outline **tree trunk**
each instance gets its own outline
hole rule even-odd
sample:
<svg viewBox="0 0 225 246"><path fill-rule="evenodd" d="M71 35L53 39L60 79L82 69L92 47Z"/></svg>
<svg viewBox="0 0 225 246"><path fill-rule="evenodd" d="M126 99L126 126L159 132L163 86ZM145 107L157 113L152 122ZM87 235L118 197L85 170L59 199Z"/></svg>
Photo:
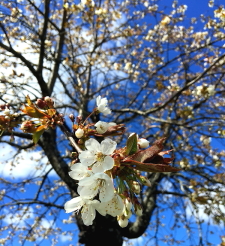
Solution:
<svg viewBox="0 0 225 246"><path fill-rule="evenodd" d="M123 242L122 232L122 228L118 225L117 219L111 216L103 216L98 213L96 213L96 217L94 221L92 226L82 226L82 230L79 234L79 243L83 244L86 246L95 246L93 245L100 246L122 246ZM78 226L79 226L79 222L77 221L78 222Z"/></svg>

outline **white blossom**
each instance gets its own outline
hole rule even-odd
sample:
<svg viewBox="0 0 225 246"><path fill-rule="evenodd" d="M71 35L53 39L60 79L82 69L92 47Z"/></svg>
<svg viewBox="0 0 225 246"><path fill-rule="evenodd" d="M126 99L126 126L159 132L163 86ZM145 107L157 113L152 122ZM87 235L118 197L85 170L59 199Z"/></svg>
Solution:
<svg viewBox="0 0 225 246"><path fill-rule="evenodd" d="M99 121L95 124L96 130L99 134L102 134L106 132L110 126L114 126L117 124L113 122L111 122L109 123L101 121Z"/></svg>
<svg viewBox="0 0 225 246"><path fill-rule="evenodd" d="M63 5L65 9L68 9L69 8L69 4L67 3L66 3Z"/></svg>
<svg viewBox="0 0 225 246"><path fill-rule="evenodd" d="M162 25L167 25L171 22L171 18L169 16L165 16L160 23Z"/></svg>
<svg viewBox="0 0 225 246"><path fill-rule="evenodd" d="M209 85L207 89L207 93L208 91L209 96L213 96L214 95L216 91L215 90L215 85Z"/></svg>
<svg viewBox="0 0 225 246"><path fill-rule="evenodd" d="M45 40L45 45L49 47L53 46L52 45L52 42L49 40Z"/></svg>
<svg viewBox="0 0 225 246"><path fill-rule="evenodd" d="M22 16L22 10L18 8L12 8L11 11L11 16L14 18L18 18Z"/></svg>
<svg viewBox="0 0 225 246"><path fill-rule="evenodd" d="M10 110L7 108L4 108L6 109L2 112L6 115L10 115Z"/></svg>
<svg viewBox="0 0 225 246"><path fill-rule="evenodd" d="M95 220L96 212L96 208L99 204L100 202L96 200L88 200L81 197L76 197L65 203L64 207L66 211L66 213L69 213L74 211L77 212L81 209L81 216L84 223L86 226L92 225L94 218Z"/></svg>
<svg viewBox="0 0 225 246"><path fill-rule="evenodd" d="M114 195L114 188L112 179L106 174L104 173L97 173L93 175L92 176L81 179L79 182L78 192L82 198L86 199L90 199L94 198L99 192L99 198L101 202L106 202L112 199Z"/></svg>
<svg viewBox="0 0 225 246"><path fill-rule="evenodd" d="M112 169L112 168L114 164L114 159L110 156L114 151L116 148L117 143L114 141L108 138L107 138L101 142L101 145L97 140L93 139L90 139L85 142L85 146L87 150L82 152L79 156L80 161L83 165L91 167L93 172L96 173L101 172L99 173Z"/></svg>
<svg viewBox="0 0 225 246"><path fill-rule="evenodd" d="M130 62L126 62L124 69L128 71L128 73L132 73L133 71L132 67L132 63Z"/></svg>
<svg viewBox="0 0 225 246"><path fill-rule="evenodd" d="M209 137L201 135L200 140L204 145L209 145L211 142L211 137Z"/></svg>
<svg viewBox="0 0 225 246"><path fill-rule="evenodd" d="M214 16L221 19L223 22L225 19L225 9L224 8L220 8L214 11Z"/></svg>
<svg viewBox="0 0 225 246"><path fill-rule="evenodd" d="M210 0L208 4L208 6L212 8L214 5L214 0Z"/></svg>
<svg viewBox="0 0 225 246"><path fill-rule="evenodd" d="M125 205L124 207L123 199L116 193L115 192L113 198L109 201L108 202L104 202L100 203L98 207L96 209L101 215L106 216L106 214L108 214L114 217L121 215L123 213L124 209Z"/></svg>
<svg viewBox="0 0 225 246"><path fill-rule="evenodd" d="M96 98L96 102L98 110L98 111L104 114L105 115L107 115L111 113L111 111L108 106L108 102L107 98L101 98L101 96L99 96Z"/></svg>
<svg viewBox="0 0 225 246"><path fill-rule="evenodd" d="M81 0L81 3L80 3L82 7L85 7L86 4L88 7L94 7L95 6L95 2L92 0Z"/></svg>
<svg viewBox="0 0 225 246"><path fill-rule="evenodd" d="M113 63L115 64L113 65L115 70L119 70L121 68L121 64L117 63Z"/></svg>

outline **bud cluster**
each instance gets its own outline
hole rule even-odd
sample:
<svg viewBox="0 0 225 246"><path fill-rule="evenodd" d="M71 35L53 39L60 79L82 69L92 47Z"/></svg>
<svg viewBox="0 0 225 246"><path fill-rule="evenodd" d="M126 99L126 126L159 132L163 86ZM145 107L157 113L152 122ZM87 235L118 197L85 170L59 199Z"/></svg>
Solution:
<svg viewBox="0 0 225 246"><path fill-rule="evenodd" d="M8 132L12 133L13 129L18 126L21 122L20 115L17 113L12 113L12 110L11 112L9 104L3 104L5 105L0 105L0 110L4 114L0 115L0 136L2 135L4 131L8 131Z"/></svg>

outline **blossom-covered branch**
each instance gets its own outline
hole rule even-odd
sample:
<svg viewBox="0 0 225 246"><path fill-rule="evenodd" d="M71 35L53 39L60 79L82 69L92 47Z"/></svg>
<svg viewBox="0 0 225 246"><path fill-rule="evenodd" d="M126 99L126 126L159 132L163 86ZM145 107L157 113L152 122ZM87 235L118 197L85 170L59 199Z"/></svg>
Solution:
<svg viewBox="0 0 225 246"><path fill-rule="evenodd" d="M23 114L31 118L18 121L15 120L15 114L11 113L8 105L2 106L3 112L1 116L1 130L11 131L21 123L20 129L25 132L33 134L33 141L36 144L43 133L50 128L55 129L58 125L77 152L76 154L73 153L74 160L69 173L70 177L78 181L78 187L77 192L80 195L65 203L65 209L67 213L74 211L80 212L85 225L92 225L97 210L103 217L107 214L117 218L120 226L125 228L128 224L128 220L132 214L142 215L142 208L138 196L143 185L150 186L150 183L144 174L146 172L176 172L180 170L169 165L174 158L164 158L163 156L171 151L163 151L163 145L165 138L155 141L151 147L146 139L141 138L135 133L130 134L126 142L126 147L118 148L116 142L109 137L121 135L125 132L125 128L123 124L118 125L113 122L108 122L99 121L95 123L88 123L89 117L93 114L103 113L105 116L111 113L107 99L100 96L97 97L96 102L97 106L89 116L84 120L78 116L75 123L75 119L73 115L69 117L73 124L73 134L68 132L64 126L64 116L56 111L53 99L49 97L38 99L34 104L27 95L26 99L27 103L21 110ZM99 143L94 137L100 136L105 139Z"/></svg>

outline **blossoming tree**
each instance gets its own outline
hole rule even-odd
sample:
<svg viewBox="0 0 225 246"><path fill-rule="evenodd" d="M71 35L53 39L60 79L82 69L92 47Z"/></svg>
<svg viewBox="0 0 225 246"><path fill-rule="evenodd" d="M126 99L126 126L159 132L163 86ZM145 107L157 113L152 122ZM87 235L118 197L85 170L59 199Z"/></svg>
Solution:
<svg viewBox="0 0 225 246"><path fill-rule="evenodd" d="M0 117L1 147L11 146L15 154L3 153L1 185L0 202L2 226L0 244L10 245L19 239L22 245L29 245L30 240L40 246L44 240L51 240L51 245L61 245L62 235L71 236L74 246L78 241L85 245L122 245L124 240L144 236L146 245L158 245L160 240L167 244L185 245L189 239L190 245L214 245L214 240L205 236L212 229L211 224L222 224L224 219L224 158L223 141L225 132L224 121L224 66L225 58L223 50L225 9L212 0L208 2L209 14L190 18L186 16L187 6L173 0L164 8L164 1L100 1L86 0L80 2L48 0L42 1L20 0L2 2L0 29L1 68L0 73L1 112ZM39 153L32 167L33 171L21 179L13 178L13 171L22 169L24 161L16 157L31 153ZM11 177L3 171L6 166L10 166ZM176 233L182 228L182 239ZM46 228L45 221L51 221ZM166 217L168 224L163 226Z"/></svg>

